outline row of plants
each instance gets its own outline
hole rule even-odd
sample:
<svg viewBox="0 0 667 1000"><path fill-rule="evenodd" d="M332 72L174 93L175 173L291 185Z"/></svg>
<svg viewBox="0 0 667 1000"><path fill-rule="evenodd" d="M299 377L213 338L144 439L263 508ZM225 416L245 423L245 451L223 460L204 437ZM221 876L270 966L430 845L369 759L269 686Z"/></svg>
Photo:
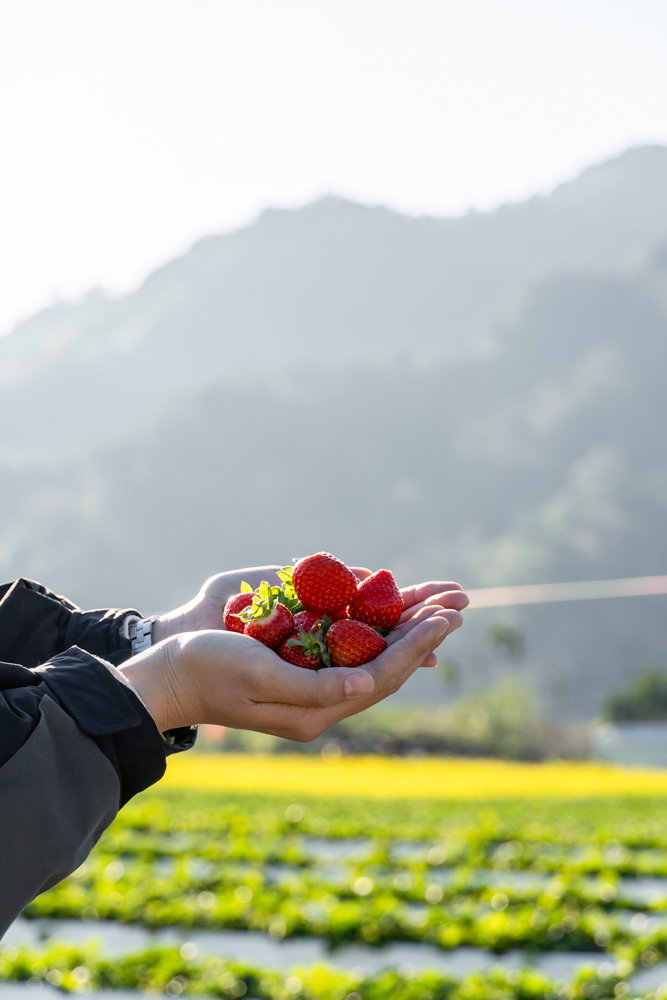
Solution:
<svg viewBox="0 0 667 1000"><path fill-rule="evenodd" d="M547 950L614 950L642 939L652 922L644 913L610 909L608 904L587 903L563 882L551 883L538 898L526 902L519 894L488 887L476 894L449 891L446 899L439 884L431 884L418 901L375 887L369 875L359 875L346 892L335 892L326 886L307 885L305 881L294 881L287 887L267 884L259 870L253 876L210 889L175 875L161 879L147 873L129 884L122 881L86 887L71 879L30 903L26 916L57 918L112 919L154 926L200 927L221 930L238 929L265 932L277 939L314 934L334 945L352 941L371 944L400 940L429 942L447 950L464 945L483 947L498 952L519 947Z"/></svg>
<svg viewBox="0 0 667 1000"><path fill-rule="evenodd" d="M629 982L637 966L635 955L627 955L584 968L570 981L553 981L533 967L507 969L501 965L457 979L447 974L405 966L369 976L358 970L343 971L324 965L285 971L272 970L210 956L198 956L196 945L188 942L181 946L165 946L145 950L112 960L102 957L96 949L59 945L42 949L6 947L0 950L0 982L19 981L38 988L47 983L65 992L90 993L98 989L134 989L152 995L216 997L267 1000L617 1000L636 995ZM665 1000L667 992L647 993L647 1000ZM650 965L654 960L646 949L642 965Z"/></svg>
<svg viewBox="0 0 667 1000"><path fill-rule="evenodd" d="M633 902L619 876L667 874L665 807L662 801L619 801L596 806L597 827L591 827L591 804L541 802L505 803L497 809L458 803L369 803L358 800L311 800L302 805L272 796L220 797L219 793L164 794L138 797L117 819L86 863L72 876L33 901L25 912L27 917L113 919L153 926L169 925L266 931L276 937L317 934L332 942L431 941L446 949L466 944L501 950L512 947L559 948L615 947L645 932L646 916L632 912ZM667 908L664 896L643 908L659 913ZM317 853L333 847L337 860L322 860Z"/></svg>
<svg viewBox="0 0 667 1000"><path fill-rule="evenodd" d="M395 869L359 862L305 868L269 865L265 867L240 863L213 863L198 857L188 856L150 863L132 858L97 853L54 890L38 898L45 909L67 905L77 908L93 906L113 890L116 895L129 896L138 905L159 897L174 900L207 890L219 896L244 885L243 892L251 898L261 894L275 901L292 898L338 897L345 898L384 896L394 902L437 903L466 899L482 902L503 897L509 905L528 902L543 905L563 899L582 907L597 903L609 908L635 906L627 889L632 883L623 883L614 872L607 872L604 877L586 877L564 870L544 877L535 873L491 872L487 869L462 866L438 871L423 865L404 865ZM657 912L667 910L667 895L657 895L644 907Z"/></svg>
<svg viewBox="0 0 667 1000"><path fill-rule="evenodd" d="M631 847L614 839L600 845L579 843L556 843L552 840L528 839L524 830L512 831L512 839L498 841L495 831L475 830L455 832L452 836L406 843L403 838L364 838L366 843L353 845L355 854L363 853L365 863L390 868L407 864L417 869L442 867L487 868L498 870L530 870L540 873L562 871L577 873L637 876L667 876L667 849ZM220 835L219 831L162 832L124 827L106 834L100 842L99 851L105 854L137 858L147 862L170 857L196 857L216 862L229 860L259 864L279 863L305 867L318 867L331 849L323 837L304 836L301 832L266 831L262 836L256 832Z"/></svg>
<svg viewBox="0 0 667 1000"><path fill-rule="evenodd" d="M297 802L283 794L162 790L139 795L125 806L104 838L119 836L124 832L163 834L186 841L189 836L212 839L221 836L259 840L297 834L333 838L345 837L396 838L418 841L449 837L473 844L497 843L515 840L577 846L623 845L630 849L667 850L667 798L654 796L628 796L576 799L557 797L505 799L496 802L401 799L366 799L355 797L313 797Z"/></svg>

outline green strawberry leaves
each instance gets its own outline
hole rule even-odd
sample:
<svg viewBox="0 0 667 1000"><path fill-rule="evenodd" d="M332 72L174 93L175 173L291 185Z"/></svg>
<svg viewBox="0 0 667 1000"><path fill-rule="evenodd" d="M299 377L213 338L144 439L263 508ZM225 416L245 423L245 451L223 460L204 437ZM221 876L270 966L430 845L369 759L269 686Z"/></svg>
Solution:
<svg viewBox="0 0 667 1000"><path fill-rule="evenodd" d="M262 581L254 593L252 604L238 614L244 622L250 622L269 616L276 604L282 604L293 614L303 610L303 606L296 595L291 579L291 567L287 567L277 574L284 583L280 586L272 586L266 581ZM241 593L252 592L252 588L244 581L241 585Z"/></svg>
<svg viewBox="0 0 667 1000"><path fill-rule="evenodd" d="M283 595L279 602L283 604L294 614L305 609L297 596L292 580L293 566L287 566L277 572L277 576L283 581L282 587L277 589L281 590Z"/></svg>
<svg viewBox="0 0 667 1000"><path fill-rule="evenodd" d="M322 628L321 630L322 634L322 638L325 638L328 631L332 624L332 621L326 613L322 618Z"/></svg>
<svg viewBox="0 0 667 1000"><path fill-rule="evenodd" d="M330 655L327 647L324 641L324 636L322 630L315 631L308 633L304 629L300 629L298 638L294 636L287 641L287 645L293 647L300 647L305 655L321 660L323 666L330 667L331 663Z"/></svg>

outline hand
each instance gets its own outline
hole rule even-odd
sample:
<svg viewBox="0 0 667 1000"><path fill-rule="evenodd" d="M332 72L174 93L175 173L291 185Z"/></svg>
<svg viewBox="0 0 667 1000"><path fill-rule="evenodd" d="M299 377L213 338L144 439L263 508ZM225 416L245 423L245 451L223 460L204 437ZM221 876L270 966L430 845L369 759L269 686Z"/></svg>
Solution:
<svg viewBox="0 0 667 1000"><path fill-rule="evenodd" d="M203 722L263 732L302 742L312 741L341 719L364 710L398 690L452 630L462 622L459 612L419 601L404 613L403 619L389 638L390 644L380 656L362 668L326 668L313 672L287 663L262 644L243 635L215 629L171 637L125 663L121 668L146 704L159 730Z"/></svg>
<svg viewBox="0 0 667 1000"><path fill-rule="evenodd" d="M197 595L187 604L160 617L153 625L153 639L155 643L175 634L205 630L225 630L221 609L229 598L240 591L241 582L245 580L254 590L263 579L275 586L281 582L275 572L282 567L274 565L229 571L213 576L206 581ZM408 611L436 605L446 609L461 611L468 605L468 599L458 583L444 582L429 582L401 589L405 611L402 621ZM372 574L370 569L359 567L351 567L359 580L363 580ZM434 666L438 663L437 657L433 653L423 665Z"/></svg>
<svg viewBox="0 0 667 1000"><path fill-rule="evenodd" d="M275 565L234 570L218 574L206 580L199 592L191 601L179 608L159 617L153 626L153 639L156 643L170 636L181 633L205 630L225 630L222 614L222 608L230 597L239 593L242 581L246 581L254 590L263 579L275 586L281 583L275 572L283 567Z"/></svg>

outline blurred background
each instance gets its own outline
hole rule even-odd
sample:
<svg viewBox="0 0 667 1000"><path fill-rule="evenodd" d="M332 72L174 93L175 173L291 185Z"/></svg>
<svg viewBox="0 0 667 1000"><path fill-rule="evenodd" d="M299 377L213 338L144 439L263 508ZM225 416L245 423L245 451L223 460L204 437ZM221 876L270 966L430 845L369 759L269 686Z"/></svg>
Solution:
<svg viewBox="0 0 667 1000"><path fill-rule="evenodd" d="M653 0L320 0L140 0L9 1L0 6L0 477L0 577L35 577L83 606L134 606L147 615L182 604L213 572L328 550L349 562L393 569L401 584L428 578L458 579L466 588L638 576L667 573L667 114L665 108L667 9ZM420 748L474 748L520 756L583 753L584 728L593 717L657 719L667 716L667 597L657 596L470 611L436 671L420 671L394 700L410 703L414 730L436 734ZM379 749L399 749L401 708L397 714ZM334 745L361 746L349 732Z"/></svg>

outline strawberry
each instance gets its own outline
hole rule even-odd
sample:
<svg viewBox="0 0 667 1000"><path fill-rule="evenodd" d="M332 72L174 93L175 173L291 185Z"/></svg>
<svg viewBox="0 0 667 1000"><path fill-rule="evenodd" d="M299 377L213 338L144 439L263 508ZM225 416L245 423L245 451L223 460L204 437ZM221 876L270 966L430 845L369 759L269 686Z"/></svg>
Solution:
<svg viewBox="0 0 667 1000"><path fill-rule="evenodd" d="M284 591L279 587L271 587L266 581L262 581L257 590L252 596L252 604L241 611L239 616L245 623L244 630L245 634L261 642L270 648L275 650L292 634L294 626L294 619L291 611L282 602L284 598Z"/></svg>
<svg viewBox="0 0 667 1000"><path fill-rule="evenodd" d="M294 614L294 635L297 637L302 629L309 634L319 622L321 624L321 616L312 611L304 610Z"/></svg>
<svg viewBox="0 0 667 1000"><path fill-rule="evenodd" d="M336 621L350 619L349 609L345 608L342 610L331 614L330 617L331 621L335 622Z"/></svg>
<svg viewBox="0 0 667 1000"><path fill-rule="evenodd" d="M391 572L384 569L380 569L361 583L348 609L350 618L360 621L379 629L391 629L397 624L403 611L403 604L402 597Z"/></svg>
<svg viewBox="0 0 667 1000"><path fill-rule="evenodd" d="M293 628L293 617L290 611L281 604L276 603L266 616L258 617L246 623L244 630L245 634L261 642L275 651L286 638L292 634Z"/></svg>
<svg viewBox="0 0 667 1000"><path fill-rule="evenodd" d="M330 654L332 665L338 667L350 667L359 666L372 660L387 648L387 642L370 626L362 622L351 620L342 620L333 623L326 633L326 642Z"/></svg>
<svg viewBox="0 0 667 1000"><path fill-rule="evenodd" d="M297 635L294 635L281 644L277 654L283 659L295 665L309 669L317 670L323 667L331 665L328 650L324 642L322 632L320 631L308 633L302 628Z"/></svg>
<svg viewBox="0 0 667 1000"><path fill-rule="evenodd" d="M253 595L252 591L245 591L230 597L223 608L223 621L228 631L243 633L245 629L245 622L239 617L238 612L252 604L253 599Z"/></svg>
<svg viewBox="0 0 667 1000"><path fill-rule="evenodd" d="M293 569L292 580L295 592L299 600L307 609L323 614L333 614L344 609L356 594L358 582L351 570L331 554L325 552L321 552L299 560Z"/></svg>

